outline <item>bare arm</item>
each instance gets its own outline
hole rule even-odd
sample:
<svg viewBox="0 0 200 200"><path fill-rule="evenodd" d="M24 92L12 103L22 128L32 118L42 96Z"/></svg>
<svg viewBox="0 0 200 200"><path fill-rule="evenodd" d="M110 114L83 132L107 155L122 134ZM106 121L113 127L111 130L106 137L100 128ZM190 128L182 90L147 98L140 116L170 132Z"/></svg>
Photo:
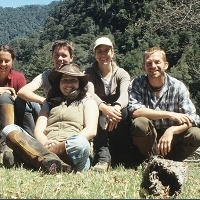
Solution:
<svg viewBox="0 0 200 200"><path fill-rule="evenodd" d="M24 86L18 91L17 95L21 98L27 101L35 102L41 104L43 104L45 100L45 98L34 93L34 90L35 92L38 88L39 90L39 88L38 84L34 81L31 81L31 82Z"/></svg>
<svg viewBox="0 0 200 200"><path fill-rule="evenodd" d="M188 115L187 114L179 113L174 112L166 111L155 110L147 108L139 108L133 112L132 117L137 117L141 116L146 117L152 120L163 119L169 118L170 120L176 122L177 125L167 128L163 135L161 137L158 142L157 147L158 154L160 154L164 156L168 154L171 150L171 145L173 137L173 135L177 134L181 134L185 131L192 126L192 121Z"/></svg>
<svg viewBox="0 0 200 200"><path fill-rule="evenodd" d="M44 145L47 141L48 140L45 134L43 133L45 129L47 126L47 120L48 114L45 108L44 109L44 105L41 110L38 118L36 124L34 131L34 135L37 140Z"/></svg>
<svg viewBox="0 0 200 200"><path fill-rule="evenodd" d="M93 138L96 134L97 132L97 128L99 113L98 107L96 103L93 99L90 99L86 101L84 107L85 105L84 111L85 125L84 129L80 132L80 134L89 140Z"/></svg>
<svg viewBox="0 0 200 200"><path fill-rule="evenodd" d="M122 115L121 114L121 106L117 104L118 105L112 106L108 105L98 97L99 96L94 93L94 86L92 82L88 82L88 91L93 97L97 103L98 105L98 109L106 116L107 120L105 128L106 129L108 128L109 131L113 131L112 130L117 128L118 123L121 119Z"/></svg>
<svg viewBox="0 0 200 200"><path fill-rule="evenodd" d="M180 134L187 130L188 128L192 126L191 122L190 125L189 125L185 123L182 124L178 126L172 126L167 129L164 133L159 140L157 147L158 149L158 154L164 155L163 156L168 154L171 150L171 145L173 137L173 135L178 134Z"/></svg>
<svg viewBox="0 0 200 200"><path fill-rule="evenodd" d="M142 116L152 120L162 119L166 119L167 118L177 123L177 125L180 125L186 123L189 127L192 121L188 115L186 114L173 112L167 111L155 110L147 108L139 108L132 113L132 117L134 118Z"/></svg>

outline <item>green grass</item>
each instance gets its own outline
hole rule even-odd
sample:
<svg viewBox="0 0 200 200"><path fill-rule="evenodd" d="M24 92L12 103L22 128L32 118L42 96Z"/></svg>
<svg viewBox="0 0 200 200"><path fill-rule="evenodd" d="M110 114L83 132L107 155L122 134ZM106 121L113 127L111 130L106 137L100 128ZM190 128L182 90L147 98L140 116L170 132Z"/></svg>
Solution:
<svg viewBox="0 0 200 200"><path fill-rule="evenodd" d="M159 197L140 196L140 186L142 178L142 171L140 165L137 170L133 169L124 169L122 166L115 169L109 169L109 171L105 173L100 173L89 170L90 171L75 174L73 173L70 174L62 173L55 175L49 175L36 171L27 170L21 167L14 169L6 169L3 167L0 168L0 198L7 199L22 199L26 198L35 199L96 199L124 199L157 198ZM195 199L200 198L200 163L189 163L189 172L188 179L177 199L186 199L190 198Z"/></svg>

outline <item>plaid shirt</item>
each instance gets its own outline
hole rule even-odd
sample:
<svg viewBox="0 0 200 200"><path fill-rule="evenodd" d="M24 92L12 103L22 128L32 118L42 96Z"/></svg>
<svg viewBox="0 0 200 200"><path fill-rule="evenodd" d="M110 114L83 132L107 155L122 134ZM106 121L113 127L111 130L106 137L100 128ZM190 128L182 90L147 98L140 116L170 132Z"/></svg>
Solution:
<svg viewBox="0 0 200 200"><path fill-rule="evenodd" d="M160 96L157 98L154 92L150 86L148 82L147 75L143 75L132 80L129 87L129 106L128 108L130 113L131 113L140 108L147 108L155 110L168 111L172 112L188 114L191 119L193 120L193 124L197 126L200 125L200 121L199 117L196 113L196 109L190 98L189 92L185 85L180 81L172 77L165 73L165 83L162 88L160 92ZM178 125L175 122L168 119L160 119L158 120L152 120L153 123L156 129L165 129L174 125Z"/></svg>

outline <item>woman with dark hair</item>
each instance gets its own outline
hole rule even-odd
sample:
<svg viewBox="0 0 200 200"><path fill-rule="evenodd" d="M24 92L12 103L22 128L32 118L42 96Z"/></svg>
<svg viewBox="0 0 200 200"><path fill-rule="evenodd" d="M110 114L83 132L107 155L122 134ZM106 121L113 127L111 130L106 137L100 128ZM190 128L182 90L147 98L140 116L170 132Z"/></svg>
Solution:
<svg viewBox="0 0 200 200"><path fill-rule="evenodd" d="M59 70L55 70L50 73L48 78L52 88L47 95L47 99L42 108L39 115L34 132L35 139L29 135L21 128L15 125L9 125L3 129L3 134L6 139L7 145L26 163L30 164L34 167L39 168L41 167L43 171L50 173L56 173L63 170L66 171L70 171L69 166L75 171L89 170L90 166L90 161L89 157L90 151L90 145L89 141L96 135L99 111L96 103L92 97L86 96L86 86L88 82L88 75L82 73L77 64L71 63L73 64L64 64Z"/></svg>
<svg viewBox="0 0 200 200"><path fill-rule="evenodd" d="M32 134L31 129L34 129L35 124L35 120L34 116L38 114L40 109L40 105L31 102L27 102L18 97L17 96L18 91L24 86L26 85L26 80L24 75L20 72L12 69L13 66L16 59L16 53L14 48L8 45L0 45L0 153L1 153L4 166L8 168L14 164L13 161L14 157L11 149L7 147L4 140L1 135L2 129L7 125L15 123L19 125L25 129L29 134ZM23 110L23 116L19 114Z"/></svg>

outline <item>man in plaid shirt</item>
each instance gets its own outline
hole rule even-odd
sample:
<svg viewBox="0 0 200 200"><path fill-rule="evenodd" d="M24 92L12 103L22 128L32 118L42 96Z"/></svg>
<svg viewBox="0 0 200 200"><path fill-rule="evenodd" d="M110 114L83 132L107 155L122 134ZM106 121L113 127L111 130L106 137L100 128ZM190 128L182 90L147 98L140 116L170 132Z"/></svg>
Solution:
<svg viewBox="0 0 200 200"><path fill-rule="evenodd" d="M180 81L170 76L165 72L168 68L168 64L165 52L161 49L157 47L152 47L144 53L143 64L143 70L147 73L132 80L129 89L129 110L132 120L132 124L131 129L133 142L137 147L142 156L146 159L153 155L162 155L164 158L176 161L182 161L195 152L200 145L200 131L199 127L200 123L200 119L196 112L195 107L190 98L189 92L185 85Z"/></svg>

